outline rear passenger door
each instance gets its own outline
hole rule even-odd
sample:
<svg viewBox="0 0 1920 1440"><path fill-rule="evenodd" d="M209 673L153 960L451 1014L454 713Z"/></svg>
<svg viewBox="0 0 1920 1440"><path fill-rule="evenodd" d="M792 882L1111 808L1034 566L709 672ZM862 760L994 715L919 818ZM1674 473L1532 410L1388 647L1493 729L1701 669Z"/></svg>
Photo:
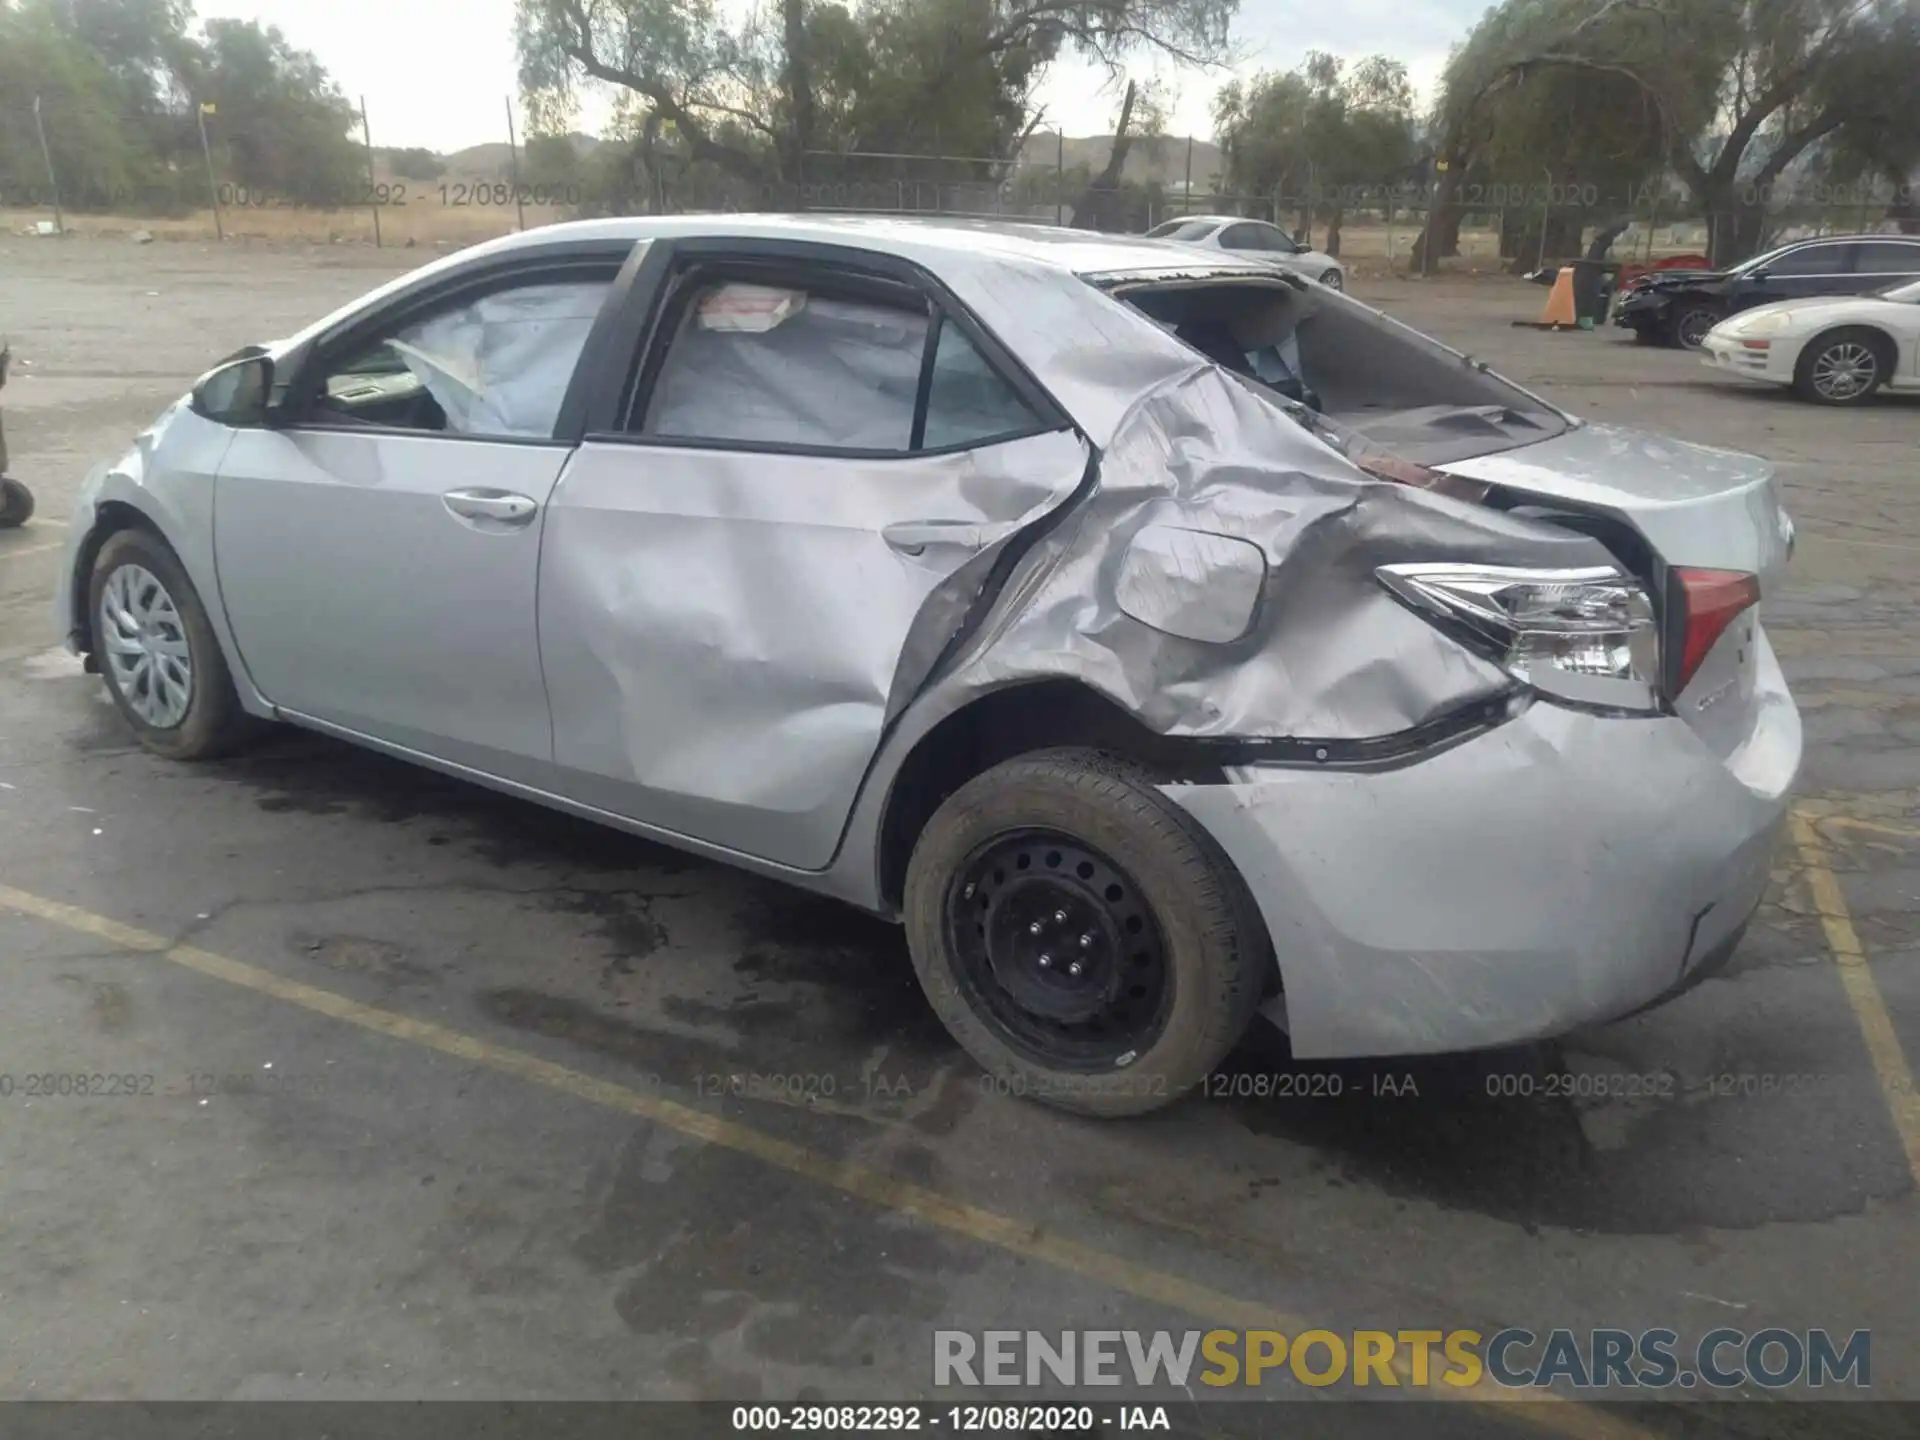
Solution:
<svg viewBox="0 0 1920 1440"><path fill-rule="evenodd" d="M887 257L817 245L683 240L654 246L628 300L635 366L597 401L587 435L547 508L539 582L540 650L551 702L559 783L572 798L660 829L801 869L828 865L884 726L919 688L965 619L1005 545L1073 494L1088 468L1086 448L1045 394L936 282Z"/></svg>

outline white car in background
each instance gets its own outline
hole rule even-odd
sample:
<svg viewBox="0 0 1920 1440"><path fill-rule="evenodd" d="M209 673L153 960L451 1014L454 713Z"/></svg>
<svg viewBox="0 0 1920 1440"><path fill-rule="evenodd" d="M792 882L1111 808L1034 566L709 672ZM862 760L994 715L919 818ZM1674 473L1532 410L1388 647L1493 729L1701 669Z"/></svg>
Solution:
<svg viewBox="0 0 1920 1440"><path fill-rule="evenodd" d="M1705 363L1717 371L1791 387L1805 399L1834 406L1863 403L1878 390L1920 390L1920 280L1904 279L1870 294L1792 299L1759 306L1723 321L1708 333L1703 344Z"/></svg>
<svg viewBox="0 0 1920 1440"><path fill-rule="evenodd" d="M1301 246L1277 226L1267 222L1230 216L1184 216L1166 221L1146 232L1147 238L1171 240L1270 261L1303 276L1343 291L1346 271L1338 260L1325 252Z"/></svg>

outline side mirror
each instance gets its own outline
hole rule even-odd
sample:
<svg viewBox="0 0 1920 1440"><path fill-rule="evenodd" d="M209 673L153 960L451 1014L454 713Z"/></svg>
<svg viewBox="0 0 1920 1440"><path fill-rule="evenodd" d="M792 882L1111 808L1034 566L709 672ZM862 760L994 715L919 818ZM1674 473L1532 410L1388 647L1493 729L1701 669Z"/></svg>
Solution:
<svg viewBox="0 0 1920 1440"><path fill-rule="evenodd" d="M1746 278L1750 280L1762 281L1768 278L1770 271L1768 266L1759 266L1747 271Z"/></svg>
<svg viewBox="0 0 1920 1440"><path fill-rule="evenodd" d="M252 355L224 364L203 377L191 394L191 409L203 417L234 428L260 428L268 424L274 371L273 361L265 355Z"/></svg>

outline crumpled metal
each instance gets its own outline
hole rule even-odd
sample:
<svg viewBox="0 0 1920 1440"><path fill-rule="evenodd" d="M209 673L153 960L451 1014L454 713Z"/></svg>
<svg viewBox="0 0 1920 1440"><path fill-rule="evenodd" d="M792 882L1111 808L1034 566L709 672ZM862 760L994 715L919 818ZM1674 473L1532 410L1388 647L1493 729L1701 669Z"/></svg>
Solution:
<svg viewBox="0 0 1920 1440"><path fill-rule="evenodd" d="M1508 673L1404 608L1374 578L1380 564L1425 560L1568 567L1617 563L1600 542L1561 528L1365 475L1287 414L1227 372L1202 361L1149 389L1117 423L1099 463L1099 482L1026 556L955 670L965 684L986 689L1035 678L1071 678L1102 692L1158 733L1189 737L1368 739L1403 732L1513 688ZM1132 541L1151 527L1176 527L1252 543L1265 556L1266 574L1251 623L1239 626L1228 610L1245 602L1223 584L1214 629L1239 636L1225 643L1176 635L1128 614L1118 599ZM1194 593L1183 600L1192 626Z"/></svg>

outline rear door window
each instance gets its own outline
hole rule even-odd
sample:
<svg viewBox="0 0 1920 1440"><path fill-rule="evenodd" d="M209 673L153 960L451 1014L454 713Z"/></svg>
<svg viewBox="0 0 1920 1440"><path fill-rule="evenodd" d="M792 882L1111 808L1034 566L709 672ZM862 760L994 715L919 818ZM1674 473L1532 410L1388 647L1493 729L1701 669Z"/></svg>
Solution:
<svg viewBox="0 0 1920 1440"><path fill-rule="evenodd" d="M1041 429L1038 415L991 366L964 332L952 321L942 319L933 356L922 445L927 450L982 443Z"/></svg>
<svg viewBox="0 0 1920 1440"><path fill-rule="evenodd" d="M1855 270L1859 273L1885 276L1890 279L1909 274L1920 274L1920 244L1905 244L1895 241L1869 241L1860 243L1856 248Z"/></svg>
<svg viewBox="0 0 1920 1440"><path fill-rule="evenodd" d="M1037 412L984 356L962 327L930 303L899 288L773 283L718 277L693 284L675 303L665 352L657 357L643 413L629 428L654 439L737 446L898 454L988 443L1046 429Z"/></svg>

